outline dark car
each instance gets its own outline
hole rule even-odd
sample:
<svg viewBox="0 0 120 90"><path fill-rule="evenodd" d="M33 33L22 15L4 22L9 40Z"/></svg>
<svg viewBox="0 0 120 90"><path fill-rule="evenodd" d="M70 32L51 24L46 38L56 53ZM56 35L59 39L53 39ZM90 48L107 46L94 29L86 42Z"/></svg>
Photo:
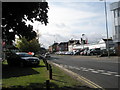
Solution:
<svg viewBox="0 0 120 90"><path fill-rule="evenodd" d="M94 49L90 49L87 51L87 55L100 55L101 51L100 48L96 48Z"/></svg>
<svg viewBox="0 0 120 90"><path fill-rule="evenodd" d="M30 53L20 52L16 52L14 53L10 53L10 54L7 59L8 65L10 65L14 66L12 65L17 66L18 65L22 67L30 65L39 65L40 61L39 58L35 57L34 56L29 54Z"/></svg>
<svg viewBox="0 0 120 90"><path fill-rule="evenodd" d="M116 55L116 50L113 48L109 48L109 55L112 56L116 56L117 54ZM99 56L107 56L108 54L108 53L107 49L103 49L102 51L101 49L101 55Z"/></svg>

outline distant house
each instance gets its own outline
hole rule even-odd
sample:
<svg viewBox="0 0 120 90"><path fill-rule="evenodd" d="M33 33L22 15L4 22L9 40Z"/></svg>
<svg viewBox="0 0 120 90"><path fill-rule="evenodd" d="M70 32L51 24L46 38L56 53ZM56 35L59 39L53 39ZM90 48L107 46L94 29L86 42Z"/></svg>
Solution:
<svg viewBox="0 0 120 90"><path fill-rule="evenodd" d="M53 45L49 46L49 52L52 53L52 46Z"/></svg>
<svg viewBox="0 0 120 90"><path fill-rule="evenodd" d="M59 50L60 51L68 51L68 42L62 42L61 43L60 42L58 46Z"/></svg>
<svg viewBox="0 0 120 90"><path fill-rule="evenodd" d="M73 52L73 47L76 46L81 45L80 40L74 40L72 39L68 41L68 51Z"/></svg>
<svg viewBox="0 0 120 90"><path fill-rule="evenodd" d="M49 52L51 52L51 53L59 51L58 44L59 43L54 43L53 45L49 46Z"/></svg>

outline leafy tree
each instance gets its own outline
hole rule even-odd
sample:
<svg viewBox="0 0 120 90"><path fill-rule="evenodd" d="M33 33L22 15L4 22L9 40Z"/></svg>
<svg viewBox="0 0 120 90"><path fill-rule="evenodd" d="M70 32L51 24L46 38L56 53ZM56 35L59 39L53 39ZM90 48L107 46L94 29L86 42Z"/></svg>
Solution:
<svg viewBox="0 0 120 90"><path fill-rule="evenodd" d="M16 46L21 50L19 51L28 52L32 52L36 53L39 52L40 48L40 45L37 39L33 39L29 41L26 41L28 40L24 37L20 39L18 39L17 44Z"/></svg>
<svg viewBox="0 0 120 90"><path fill-rule="evenodd" d="M47 25L48 21L48 15L47 17L48 9L48 3L46 2L3 2L2 5L2 36L3 36L2 38L6 40L6 42L12 43L10 42L15 39L15 35L18 35L21 39L21 37L25 37L27 40L31 40L37 36L35 31L33 31L33 27L31 25L27 26L24 21L27 21L28 20L32 22L37 21L41 22L43 24ZM9 31L12 29L12 32Z"/></svg>

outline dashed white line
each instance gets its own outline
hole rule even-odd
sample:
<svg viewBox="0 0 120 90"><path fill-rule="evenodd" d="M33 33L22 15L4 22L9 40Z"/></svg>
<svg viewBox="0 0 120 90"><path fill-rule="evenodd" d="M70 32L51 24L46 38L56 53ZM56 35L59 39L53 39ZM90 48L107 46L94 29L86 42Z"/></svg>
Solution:
<svg viewBox="0 0 120 90"><path fill-rule="evenodd" d="M94 71L93 70L95 69L88 68L88 70Z"/></svg>
<svg viewBox="0 0 120 90"><path fill-rule="evenodd" d="M109 71L101 70L103 69L96 70L92 68L79 67L79 68L74 66L64 65L60 64L61 67L72 69L79 70L80 72L80 70L85 72L89 72L87 71L94 73L99 74L97 73L101 74L110 76L110 75L118 77L120 77L120 74L119 76L117 72Z"/></svg>
<svg viewBox="0 0 120 90"><path fill-rule="evenodd" d="M115 75L116 77L120 77L120 75Z"/></svg>
<svg viewBox="0 0 120 90"><path fill-rule="evenodd" d="M84 68L83 67L82 71L90 71L88 69Z"/></svg>
<svg viewBox="0 0 120 90"><path fill-rule="evenodd" d="M111 75L113 74L107 73L100 73L103 74L107 75Z"/></svg>
<svg viewBox="0 0 120 90"><path fill-rule="evenodd" d="M94 73L100 73L97 71L90 71Z"/></svg>
<svg viewBox="0 0 120 90"><path fill-rule="evenodd" d="M117 72L115 72L107 71L107 73L113 74L117 74Z"/></svg>
<svg viewBox="0 0 120 90"><path fill-rule="evenodd" d="M96 70L99 72L105 72L105 70Z"/></svg>

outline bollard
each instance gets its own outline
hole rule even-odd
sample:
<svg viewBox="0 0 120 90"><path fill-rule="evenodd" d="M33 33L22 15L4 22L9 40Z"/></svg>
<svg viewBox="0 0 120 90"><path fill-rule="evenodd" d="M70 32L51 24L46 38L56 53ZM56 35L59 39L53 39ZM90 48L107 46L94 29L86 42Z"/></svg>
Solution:
<svg viewBox="0 0 120 90"><path fill-rule="evenodd" d="M49 65L49 78L52 79L52 68L50 64Z"/></svg>
<svg viewBox="0 0 120 90"><path fill-rule="evenodd" d="M48 71L49 69L49 65L46 60L46 67Z"/></svg>
<svg viewBox="0 0 120 90"><path fill-rule="evenodd" d="M46 66L47 70L49 69L48 65L47 60L43 59L43 61Z"/></svg>
<svg viewBox="0 0 120 90"><path fill-rule="evenodd" d="M46 90L50 90L50 81L48 80L46 80Z"/></svg>

